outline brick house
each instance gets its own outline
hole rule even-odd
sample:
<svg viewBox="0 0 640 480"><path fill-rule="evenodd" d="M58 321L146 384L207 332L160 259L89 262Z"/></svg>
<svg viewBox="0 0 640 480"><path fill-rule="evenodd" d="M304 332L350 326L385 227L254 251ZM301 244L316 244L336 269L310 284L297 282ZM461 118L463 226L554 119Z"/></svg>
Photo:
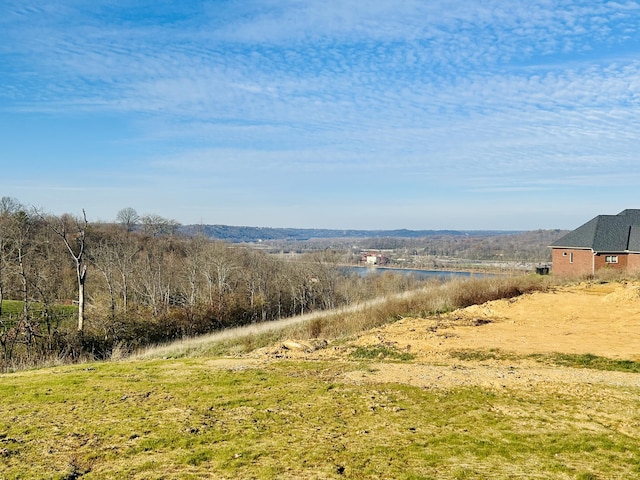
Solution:
<svg viewBox="0 0 640 480"><path fill-rule="evenodd" d="M627 209L616 215L600 215L557 240L551 245L552 251L552 269L554 274L561 275L577 275L592 274L603 268L624 269L640 271L640 209Z"/></svg>

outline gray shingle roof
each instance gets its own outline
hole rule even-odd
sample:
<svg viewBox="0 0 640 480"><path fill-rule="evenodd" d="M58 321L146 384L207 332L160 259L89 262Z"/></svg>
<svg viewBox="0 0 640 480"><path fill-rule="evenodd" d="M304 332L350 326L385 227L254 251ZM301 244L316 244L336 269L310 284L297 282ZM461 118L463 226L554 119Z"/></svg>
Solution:
<svg viewBox="0 0 640 480"><path fill-rule="evenodd" d="M617 215L600 215L591 220L554 242L550 247L581 248L591 249L596 252L616 252L633 251L640 252L640 209L627 209Z"/></svg>
<svg viewBox="0 0 640 480"><path fill-rule="evenodd" d="M640 252L640 225L633 225L630 232L628 250L634 252Z"/></svg>

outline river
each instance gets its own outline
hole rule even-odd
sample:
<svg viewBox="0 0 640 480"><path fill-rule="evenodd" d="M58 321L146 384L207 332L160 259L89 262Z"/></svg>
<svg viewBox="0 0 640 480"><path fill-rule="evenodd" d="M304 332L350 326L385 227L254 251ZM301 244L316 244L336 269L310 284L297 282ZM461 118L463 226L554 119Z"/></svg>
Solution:
<svg viewBox="0 0 640 480"><path fill-rule="evenodd" d="M492 274L455 271L431 270L379 267L356 266L343 266L338 268L346 275L349 275L355 273L361 276L389 273L393 273L407 275L412 275L418 278L432 278L449 279L453 278L477 276L479 277L490 276Z"/></svg>

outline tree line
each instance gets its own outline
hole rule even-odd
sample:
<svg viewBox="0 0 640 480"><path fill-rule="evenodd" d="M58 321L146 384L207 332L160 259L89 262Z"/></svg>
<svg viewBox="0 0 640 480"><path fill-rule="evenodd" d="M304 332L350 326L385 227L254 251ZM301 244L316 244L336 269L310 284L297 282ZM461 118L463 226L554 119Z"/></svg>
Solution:
<svg viewBox="0 0 640 480"><path fill-rule="evenodd" d="M393 250L396 257L408 258L412 256L430 257L435 260L447 258L475 261L549 262L551 261L551 252L549 245L569 231L553 229L551 230L538 230L514 233L496 232L476 232L472 235L435 233L431 235L419 238L385 237L360 239L356 238L344 239L340 238L326 239L322 238L303 241L267 241L262 244L273 251L279 250L300 252L315 251L329 248L358 255L361 250Z"/></svg>
<svg viewBox="0 0 640 480"><path fill-rule="evenodd" d="M83 357L106 358L115 347L128 349L260 321L267 321L347 304L377 295L412 288L418 280L400 276L362 278L341 274L335 263L335 252L324 251L296 257L296 261L253 249L210 239L201 235L187 236L177 233L178 222L155 215L139 216L133 208L122 209L114 222L88 223L84 210L81 215L51 215L34 208L27 208L15 199L4 197L0 201L0 367L5 369L53 358L73 360Z"/></svg>

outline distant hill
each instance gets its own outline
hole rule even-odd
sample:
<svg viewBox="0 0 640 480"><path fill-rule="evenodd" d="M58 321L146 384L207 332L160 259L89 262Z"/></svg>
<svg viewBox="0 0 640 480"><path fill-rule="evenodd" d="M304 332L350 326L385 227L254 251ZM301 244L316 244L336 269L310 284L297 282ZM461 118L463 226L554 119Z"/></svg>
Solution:
<svg viewBox="0 0 640 480"><path fill-rule="evenodd" d="M494 236L514 234L520 232L512 231L446 230L410 230L406 229L386 230L354 230L282 228L217 225L184 225L178 230L187 235L201 234L212 239L218 239L233 242L250 242L280 240L295 241L305 241L313 239L348 238L420 238L434 236Z"/></svg>

